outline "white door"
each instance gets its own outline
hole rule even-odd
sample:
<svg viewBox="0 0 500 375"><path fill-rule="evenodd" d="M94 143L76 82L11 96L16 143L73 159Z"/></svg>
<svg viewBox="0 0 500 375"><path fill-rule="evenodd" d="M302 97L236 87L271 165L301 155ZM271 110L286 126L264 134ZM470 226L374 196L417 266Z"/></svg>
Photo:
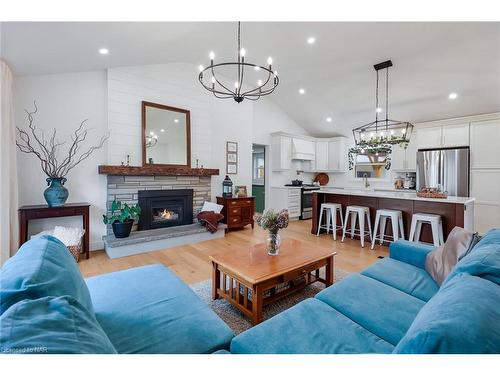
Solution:
<svg viewBox="0 0 500 375"><path fill-rule="evenodd" d="M437 148L441 147L442 127L438 126L435 127L418 128L417 139L418 140L417 145L417 149L433 148Z"/></svg>
<svg viewBox="0 0 500 375"><path fill-rule="evenodd" d="M316 162L315 170L321 172L327 171L328 169L328 142L324 141L319 141L317 142L316 143L316 158L315 162Z"/></svg>
<svg viewBox="0 0 500 375"><path fill-rule="evenodd" d="M472 122L470 125L470 141L471 163L471 169L478 168L500 168L500 119L496 120L477 122Z"/></svg>
<svg viewBox="0 0 500 375"><path fill-rule="evenodd" d="M469 146L469 123L464 124L450 125L444 125L442 129L442 147L452 147Z"/></svg>

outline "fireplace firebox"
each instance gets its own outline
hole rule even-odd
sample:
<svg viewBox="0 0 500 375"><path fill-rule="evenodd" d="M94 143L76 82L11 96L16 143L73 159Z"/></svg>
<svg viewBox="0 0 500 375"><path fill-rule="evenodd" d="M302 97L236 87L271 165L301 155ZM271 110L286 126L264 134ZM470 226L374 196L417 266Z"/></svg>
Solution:
<svg viewBox="0 0 500 375"><path fill-rule="evenodd" d="M193 224L193 189L175 189L173 190L142 190L138 191L138 203L141 209L141 213L139 223L139 230L144 230L175 226Z"/></svg>

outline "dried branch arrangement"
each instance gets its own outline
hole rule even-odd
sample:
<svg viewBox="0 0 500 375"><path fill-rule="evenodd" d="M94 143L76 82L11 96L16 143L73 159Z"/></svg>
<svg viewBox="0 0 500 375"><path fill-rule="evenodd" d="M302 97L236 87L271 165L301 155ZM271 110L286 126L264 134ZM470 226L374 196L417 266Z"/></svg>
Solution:
<svg viewBox="0 0 500 375"><path fill-rule="evenodd" d="M82 152L82 147L87 137L88 133L91 129L86 128L86 120L83 120L80 125L74 132L71 137L71 144L68 150L67 156L59 162L58 155L61 148L66 142L59 142L56 137L56 128L47 140L43 131L39 129L34 125L34 115L39 111L34 101L34 111L30 112L25 109L28 119L28 126L29 130L24 130L16 126L18 134L18 138L15 143L22 153L33 154L40 160L41 167L44 173L50 178L64 178L70 171L87 158L95 151L101 148L109 137L109 134L102 136L98 144L90 147Z"/></svg>

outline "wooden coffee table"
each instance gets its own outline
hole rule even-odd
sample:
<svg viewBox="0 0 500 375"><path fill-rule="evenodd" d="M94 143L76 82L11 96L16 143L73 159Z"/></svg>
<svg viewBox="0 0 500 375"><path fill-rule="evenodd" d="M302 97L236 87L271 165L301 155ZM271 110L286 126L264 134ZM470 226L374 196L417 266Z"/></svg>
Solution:
<svg viewBox="0 0 500 375"><path fill-rule="evenodd" d="M224 298L252 320L252 324L256 325L262 321L262 311L263 307L314 282L321 282L329 287L334 281L334 257L337 253L330 249L318 248L313 245L298 240L284 239L278 256L268 256L265 243L226 252L222 254L215 254L210 257L213 266L212 285L212 296L214 300L220 297ZM320 277L320 271L321 267L325 267L325 278Z"/></svg>

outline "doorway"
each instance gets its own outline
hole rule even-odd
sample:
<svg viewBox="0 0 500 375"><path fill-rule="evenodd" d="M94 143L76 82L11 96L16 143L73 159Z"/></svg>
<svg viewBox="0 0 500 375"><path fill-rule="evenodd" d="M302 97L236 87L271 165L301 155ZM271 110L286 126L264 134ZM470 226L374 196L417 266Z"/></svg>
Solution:
<svg viewBox="0 0 500 375"><path fill-rule="evenodd" d="M252 193L255 197L255 211L261 213L265 210L265 192L266 188L265 169L265 159L266 161L265 152L265 146L256 144L252 144Z"/></svg>

